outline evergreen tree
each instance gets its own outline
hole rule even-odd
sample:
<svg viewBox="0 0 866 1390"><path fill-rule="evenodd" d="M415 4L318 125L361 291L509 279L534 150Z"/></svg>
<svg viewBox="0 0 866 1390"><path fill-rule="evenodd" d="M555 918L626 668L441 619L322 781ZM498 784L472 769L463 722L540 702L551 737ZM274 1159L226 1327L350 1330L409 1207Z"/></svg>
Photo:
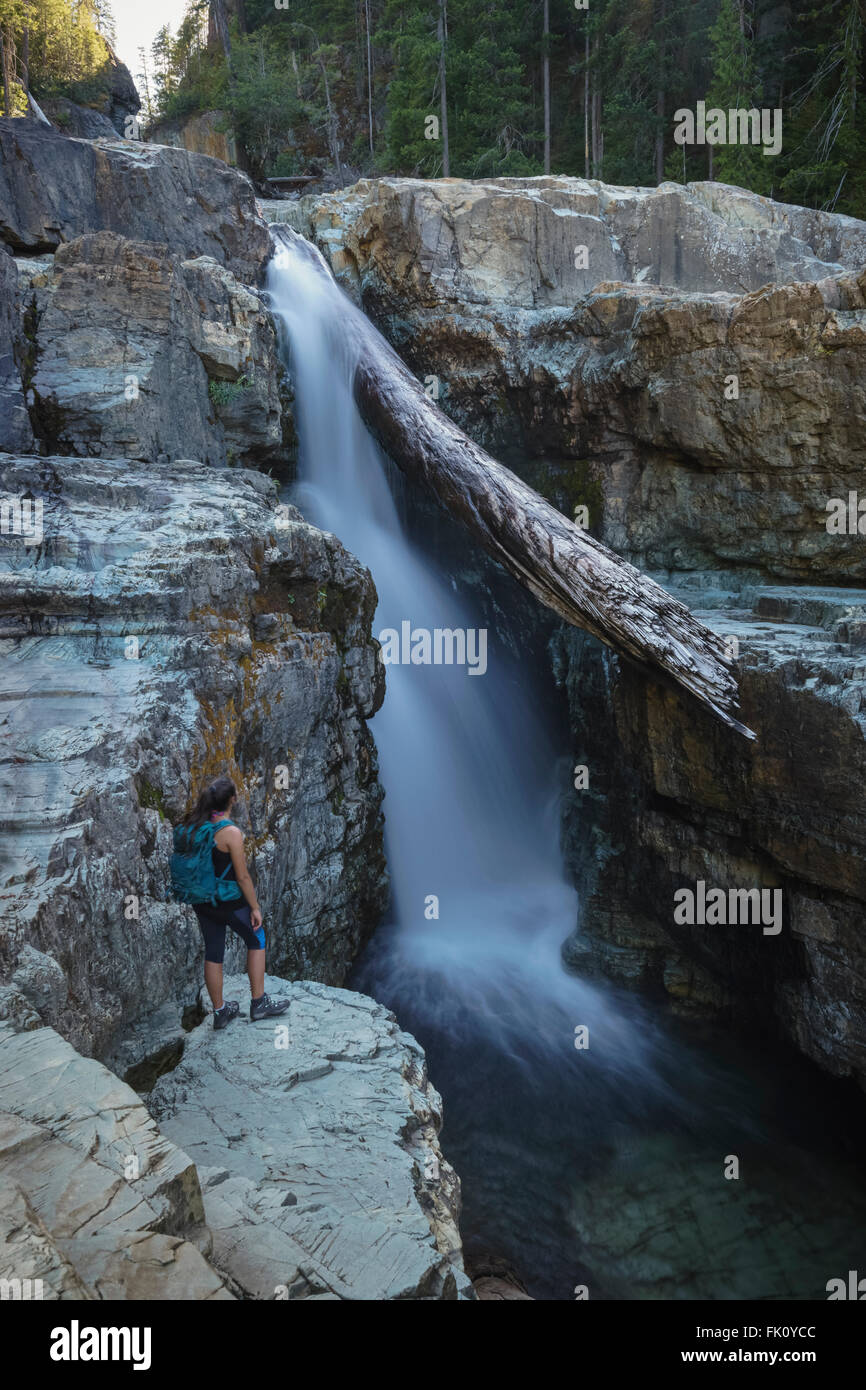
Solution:
<svg viewBox="0 0 866 1390"><path fill-rule="evenodd" d="M748 0L722 0L719 17L710 31L713 62L712 78L707 95L707 107L724 110L725 114L736 109L760 109L763 104L755 62L752 21L753 17ZM761 145L729 143L710 147L713 151L713 176L721 182L747 187L762 193L770 193L773 179L772 160L764 155ZM728 141L732 138L733 131L727 126Z"/></svg>
<svg viewBox="0 0 866 1390"><path fill-rule="evenodd" d="M345 180L370 171L438 177L444 171L446 126L452 174L473 178L544 172L594 176L615 183L652 185L661 179L718 179L797 201L862 214L866 211L866 151L861 140L866 0L807 0L806 7L777 0L593 0L582 10L570 0L278 0L209 0L209 38L204 38L204 0L190 0L187 15L166 45L159 39L153 95L166 115L218 108L248 151L252 171L258 175L299 170L324 160ZM673 113L700 101L722 110L783 109L783 148L779 157L766 157L760 144L676 146ZM38 8L68 10L73 0L30 0ZM0 0L2 12L25 0Z"/></svg>

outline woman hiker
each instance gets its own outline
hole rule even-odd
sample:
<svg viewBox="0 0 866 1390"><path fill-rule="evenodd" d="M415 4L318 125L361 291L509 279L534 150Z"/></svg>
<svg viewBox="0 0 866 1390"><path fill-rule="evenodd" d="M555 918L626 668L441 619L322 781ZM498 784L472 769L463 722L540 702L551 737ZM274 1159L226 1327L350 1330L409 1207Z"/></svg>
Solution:
<svg viewBox="0 0 866 1390"><path fill-rule="evenodd" d="M193 906L199 921L205 944L205 982L213 1007L213 1028L223 1029L239 1014L240 1006L236 1000L223 1000L223 964L227 926L231 928L247 945L247 969L251 990L250 1018L254 1021L281 1015L288 1009L290 1000L269 998L264 989L265 963L265 936L262 926L262 915L246 862L242 832L228 817L237 800L236 787L228 776L220 776L202 792L195 807L175 830L175 853L172 863L172 877L177 897Z"/></svg>

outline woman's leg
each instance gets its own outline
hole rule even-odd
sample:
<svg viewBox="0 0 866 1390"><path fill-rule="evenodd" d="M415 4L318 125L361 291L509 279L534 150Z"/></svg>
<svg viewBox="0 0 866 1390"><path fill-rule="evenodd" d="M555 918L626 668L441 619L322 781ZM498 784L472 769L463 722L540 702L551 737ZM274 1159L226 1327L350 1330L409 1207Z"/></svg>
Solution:
<svg viewBox="0 0 866 1390"><path fill-rule="evenodd" d="M266 952L265 934L263 928L253 929L251 922L251 909L245 904L236 910L229 924L247 946L247 972L250 980L251 996L250 1018L254 1021L279 1016L289 1008L289 1000L271 1000L265 994L265 970Z"/></svg>
<svg viewBox="0 0 866 1390"><path fill-rule="evenodd" d="M206 960L204 967L205 984L215 1012L223 1007L223 964Z"/></svg>
<svg viewBox="0 0 866 1390"><path fill-rule="evenodd" d="M247 971L250 983L251 999L259 999L264 993L264 982L266 953L265 949L249 949L247 955Z"/></svg>
<svg viewBox="0 0 866 1390"><path fill-rule="evenodd" d="M197 908L196 913L205 943L205 954L204 975L206 987L215 1012L223 1007L223 964L225 944L225 924L212 919L201 908Z"/></svg>
<svg viewBox="0 0 866 1390"><path fill-rule="evenodd" d="M252 928L250 907L245 903L237 908L229 924L247 947L247 972L250 983L252 1000L260 999L264 992L265 961L266 956L264 931L261 927L257 930Z"/></svg>

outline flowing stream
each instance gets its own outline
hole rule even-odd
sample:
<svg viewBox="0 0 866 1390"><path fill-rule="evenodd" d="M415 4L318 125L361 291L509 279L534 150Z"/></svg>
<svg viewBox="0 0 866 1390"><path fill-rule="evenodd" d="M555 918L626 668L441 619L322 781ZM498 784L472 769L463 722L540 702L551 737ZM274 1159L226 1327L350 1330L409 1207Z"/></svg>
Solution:
<svg viewBox="0 0 866 1390"><path fill-rule="evenodd" d="M463 1234L470 1262L495 1257L511 1262L534 1297L569 1299L584 1285L592 1298L823 1298L826 1281L855 1267L865 1222L840 1107L804 1066L755 1061L750 1052L718 1037L710 1050L668 1025L638 998L566 972L559 947L574 926L578 901L564 874L559 846L559 799L564 788L563 749L551 745L536 674L514 659L501 635L489 628L484 673L465 664L388 664L386 701L373 723L385 793L386 848L392 883L391 910L360 963L352 983L387 1004L426 1048L431 1077L444 1099L443 1151L464 1180ZM317 251L292 233L277 227L268 287L296 390L300 474L291 499L315 524L335 534L373 573L379 600L373 632L457 630L477 635L483 623L476 601L407 538L400 511L413 500L367 431L354 404L352 385L359 343L376 331L335 284ZM741 1161L740 1179L723 1176L729 1154Z"/></svg>

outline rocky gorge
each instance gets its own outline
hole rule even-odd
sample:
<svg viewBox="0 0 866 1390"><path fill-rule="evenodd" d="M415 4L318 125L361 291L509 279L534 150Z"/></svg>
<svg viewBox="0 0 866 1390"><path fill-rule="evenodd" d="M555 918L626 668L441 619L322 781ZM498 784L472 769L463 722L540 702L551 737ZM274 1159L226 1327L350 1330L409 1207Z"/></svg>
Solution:
<svg viewBox="0 0 866 1390"><path fill-rule="evenodd" d="M564 798L561 832L566 866L580 894L579 921L562 949L570 971L622 984L685 1024L709 1024L790 1047L842 1081L866 1078L863 814L866 582L857 534L827 530L827 501L856 491L863 463L866 225L710 184L624 190L578 179L380 180L294 202L258 203L245 176L184 147L58 137L20 119L0 122L0 491L6 501L2 554L4 852L0 888L0 1028L4 1278L43 1278L47 1297L67 1298L462 1300L523 1296L486 1274L474 1246L475 1290L463 1268L460 1183L437 1090L410 1017L347 985L387 912L389 882L382 831L389 807L374 740L386 682L373 631L377 589L342 537L313 525L279 488L296 466L295 410L262 280L271 249L267 221L286 221L323 251L336 276L458 424L568 515L678 596L731 645L750 742L508 586L490 562L448 551L511 652L531 658L563 725L562 757L588 776ZM243 787L244 831L268 926L270 984L293 1001L284 1031L237 1025L230 1057L219 1052L199 998L200 944L193 916L167 897L170 830L202 780L225 770ZM776 940L747 927L738 941L673 921L675 888L696 881L783 889L784 929ZM664 1278L635 1263L627 1235L613 1221L601 1260L604 1297L657 1296ZM589 1208L614 1198L587 1182L584 1206L569 1215L585 1250L603 1245Z"/></svg>
<svg viewBox="0 0 866 1390"><path fill-rule="evenodd" d="M585 770L584 784L567 799L564 848L582 896L579 927L564 949L567 962L659 996L677 1015L713 1019L787 1040L837 1077L866 1078L863 819L864 559L858 526L829 527L829 502L855 495L864 471L866 400L866 226L853 219L779 205L741 190L710 184L625 190L576 179L537 179L430 183L405 179L368 182L276 212L323 248L336 275L465 429L568 513L583 507L592 533L661 581L730 642L740 683L742 717L758 738L749 746L679 696L643 678L573 627L551 632L549 658L568 701L573 765ZM728 889L743 883L784 888L785 933L771 948L743 927L739 942L673 922L674 890L700 880Z"/></svg>

